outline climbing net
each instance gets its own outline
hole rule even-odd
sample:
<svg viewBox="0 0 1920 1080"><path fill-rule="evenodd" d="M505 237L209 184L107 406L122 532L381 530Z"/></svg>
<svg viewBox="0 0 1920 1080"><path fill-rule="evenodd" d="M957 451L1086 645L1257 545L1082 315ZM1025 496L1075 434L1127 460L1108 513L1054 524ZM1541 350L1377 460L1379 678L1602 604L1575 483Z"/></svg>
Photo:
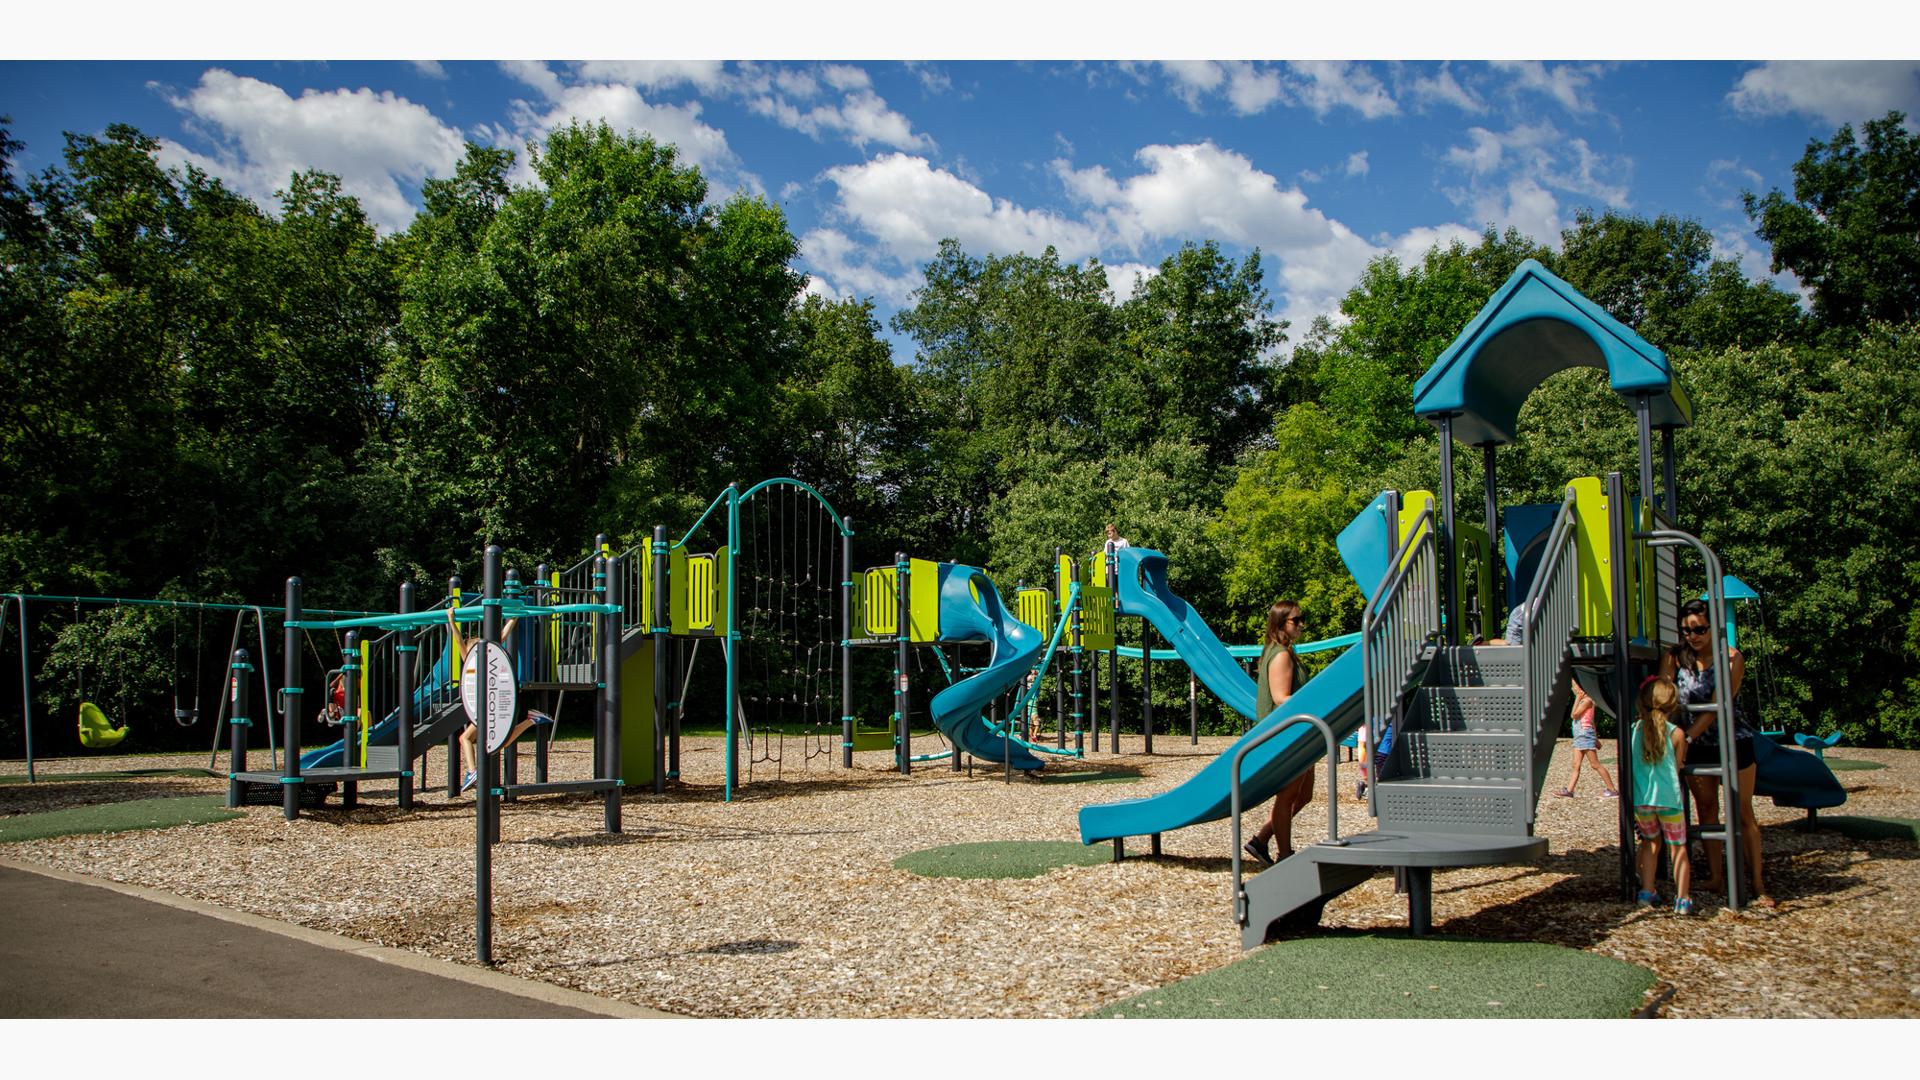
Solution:
<svg viewBox="0 0 1920 1080"><path fill-rule="evenodd" d="M803 748L802 768L818 757L830 757L839 746L841 725L841 533L832 511L812 491L795 483L777 481L753 490L740 504L736 572L741 640L737 670L741 727L747 732L749 779L756 766L771 766L777 779L781 774L788 735L796 736Z"/></svg>

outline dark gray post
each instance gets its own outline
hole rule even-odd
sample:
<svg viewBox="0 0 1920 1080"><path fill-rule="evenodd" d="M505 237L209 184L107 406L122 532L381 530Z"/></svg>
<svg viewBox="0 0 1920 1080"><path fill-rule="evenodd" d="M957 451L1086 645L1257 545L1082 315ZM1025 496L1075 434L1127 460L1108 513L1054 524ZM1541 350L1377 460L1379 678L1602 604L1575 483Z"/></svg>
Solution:
<svg viewBox="0 0 1920 1080"><path fill-rule="evenodd" d="M663 793L666 774L666 730L669 723L669 686L673 677L668 668L668 600L667 583L669 555L665 526L655 525L651 551L653 588L650 618L654 664L654 773L651 784L655 794Z"/></svg>
<svg viewBox="0 0 1920 1080"><path fill-rule="evenodd" d="M1109 693L1108 710L1111 753L1119 754L1120 698L1120 680L1118 660L1119 618L1117 557L1110 548L1103 554L1106 564L1106 575L1109 585L1113 607L1114 647L1109 653Z"/></svg>
<svg viewBox="0 0 1920 1080"><path fill-rule="evenodd" d="M476 764L478 775L476 794L476 948L479 964L492 966L491 932L491 846L497 834L492 824L496 804L492 794L495 782L494 754L487 749L485 721L489 711L489 688L485 664L478 668L477 689L477 713L473 718L476 730ZM501 549L496 545L487 545L483 560L483 600L498 600L501 590ZM488 603L483 608L480 641L497 642L502 629L498 605Z"/></svg>
<svg viewBox="0 0 1920 1080"><path fill-rule="evenodd" d="M897 729L896 734L897 765L900 773L911 774L911 749L908 710L910 702L909 689L910 609L909 582L910 565L905 552L896 552L896 605L897 609L896 658L897 666L894 693Z"/></svg>
<svg viewBox="0 0 1920 1080"><path fill-rule="evenodd" d="M32 737L31 683L29 669L29 637L28 632L29 620L27 604L23 595L17 598L21 620L20 629L22 702L22 723L25 741L28 774L30 783L37 782Z"/></svg>
<svg viewBox="0 0 1920 1080"><path fill-rule="evenodd" d="M246 649L237 649L232 655L230 664L229 697L232 714L229 718L230 734L230 765L227 807L238 807L242 804L243 784L236 776L246 770L250 718L245 715L251 680L252 668Z"/></svg>
<svg viewBox="0 0 1920 1080"><path fill-rule="evenodd" d="M1673 426L1666 426L1661 429L1663 456L1664 486L1663 486L1665 502L1663 508L1669 519L1677 523L1679 519L1677 507L1677 465L1675 453L1675 435Z"/></svg>
<svg viewBox="0 0 1920 1080"><path fill-rule="evenodd" d="M1100 721L1099 699L1100 695L1100 662L1097 655L1089 658L1089 691L1087 709L1087 723L1092 735L1092 752L1099 753L1102 743L1102 727Z"/></svg>
<svg viewBox="0 0 1920 1080"><path fill-rule="evenodd" d="M600 685L606 740L605 771L600 778L617 781L605 793L604 823L606 833L620 833L622 829L621 785L624 780L621 741L622 702L621 665L622 648L620 618L611 611L600 614L602 652ZM599 602L611 605L622 595L619 577L621 566L619 556L603 556L600 560L604 569Z"/></svg>
<svg viewBox="0 0 1920 1080"><path fill-rule="evenodd" d="M1650 395L1644 391L1635 395L1634 406L1637 430L1639 462L1639 496L1650 509L1655 494L1651 423L1651 406ZM1634 528L1639 528L1636 520Z"/></svg>
<svg viewBox="0 0 1920 1080"><path fill-rule="evenodd" d="M1497 617L1500 594L1500 572L1503 561L1501 557L1496 462L1496 444L1489 442L1482 445L1483 455L1483 480L1485 500L1485 516L1488 545L1483 572L1488 575L1487 593L1495 610L1484 615ZM1481 631L1476 627L1467 629L1463 636L1469 642Z"/></svg>
<svg viewBox="0 0 1920 1080"><path fill-rule="evenodd" d="M1627 553L1633 532L1623 480L1619 472L1610 472L1605 478L1605 489L1609 510L1608 531L1613 554L1611 572L1615 600L1612 612L1612 633L1615 658L1612 673L1621 722L1616 725L1616 761L1622 765L1618 772L1630 774L1630 720L1636 695L1635 676L1628 651L1629 629L1627 590ZM1637 890L1636 845L1630 807L1633 795L1631 775L1624 775L1619 778L1621 797L1617 826L1621 900L1631 900Z"/></svg>
<svg viewBox="0 0 1920 1080"><path fill-rule="evenodd" d="M503 788L519 783L518 770L518 741L510 741L502 748L500 763L501 782ZM503 598L517 597L519 593L519 582L516 570L509 568L504 571ZM533 632L533 627L522 626L516 629L516 646L513 651L518 652L518 643L524 641L525 637ZM516 676L516 683L523 674L510 655L510 664ZM509 800L514 796L502 794L502 802ZM535 737L536 745L539 741L537 731Z"/></svg>
<svg viewBox="0 0 1920 1080"><path fill-rule="evenodd" d="M1440 417L1440 460L1441 486L1438 518L1441 526L1438 548L1443 602L1443 616L1446 622L1446 632L1442 640L1449 644L1457 644L1461 641L1458 611L1457 553L1455 543L1452 413ZM1400 525L1396 519L1389 522L1390 532L1397 535Z"/></svg>
<svg viewBox="0 0 1920 1080"><path fill-rule="evenodd" d="M282 782L283 813L286 820L296 820L299 811L300 765L300 718L303 706L301 630L297 625L301 618L301 580L297 577L288 577L285 588L283 634L283 665L285 683L281 700L284 756Z"/></svg>
<svg viewBox="0 0 1920 1080"><path fill-rule="evenodd" d="M840 570L842 595L840 656L841 662L841 689L842 763L844 768L851 768L853 763L854 719L852 712L851 640L853 632L852 617L853 576L851 543L854 532L852 518L844 518L840 540Z"/></svg>
<svg viewBox="0 0 1920 1080"><path fill-rule="evenodd" d="M1431 932L1432 867L1408 867L1405 871L1409 910L1409 925L1410 937L1427 937Z"/></svg>
<svg viewBox="0 0 1920 1080"><path fill-rule="evenodd" d="M341 718L342 744L341 767L354 768L354 753L358 741L360 700L362 693L362 680L359 668L358 630L349 630L345 636L342 647L342 667L343 689L346 707ZM358 782L349 780L343 783L342 808L351 809L357 806ZM358 766L363 769L366 762L360 761Z"/></svg>
<svg viewBox="0 0 1920 1080"><path fill-rule="evenodd" d="M413 706L417 648L414 629L403 626L399 631L395 651L399 692L397 729L398 765L401 774L398 780L398 805L401 810L412 809L414 796L413 749L414 710ZM402 614L413 614L416 605L414 585L408 581L399 587L398 611Z"/></svg>
<svg viewBox="0 0 1920 1080"><path fill-rule="evenodd" d="M1142 623L1143 682L1142 680L1144 753L1149 755L1153 753L1153 729L1154 725L1151 675L1152 671L1152 652L1154 633L1151 624L1143 618Z"/></svg>
<svg viewBox="0 0 1920 1080"><path fill-rule="evenodd" d="M448 736L446 747L447 762L446 775L446 794L449 799L458 797L463 779L459 749L459 731ZM450 609L458 606L461 592L461 580L457 575L448 578L447 601ZM453 642L450 638L447 644L450 668L449 678L457 693L460 676L459 664L452 656Z"/></svg>
<svg viewBox="0 0 1920 1080"><path fill-rule="evenodd" d="M1083 669L1083 625L1084 603L1076 601L1068 631L1071 636L1072 679L1071 702L1076 752L1084 754L1086 720ZM1076 565L1071 578L1076 585L1079 580L1079 572Z"/></svg>

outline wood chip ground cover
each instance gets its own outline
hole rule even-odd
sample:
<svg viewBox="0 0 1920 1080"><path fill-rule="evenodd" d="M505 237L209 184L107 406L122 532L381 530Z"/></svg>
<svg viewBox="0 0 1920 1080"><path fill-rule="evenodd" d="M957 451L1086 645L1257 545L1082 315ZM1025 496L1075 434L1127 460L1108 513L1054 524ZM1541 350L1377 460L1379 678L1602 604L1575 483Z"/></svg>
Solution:
<svg viewBox="0 0 1920 1080"><path fill-rule="evenodd" d="M496 961L509 973L686 1015L746 1017L1072 1017L1231 963L1242 956L1227 907L1228 823L1218 822L1166 834L1163 857L1061 867L1029 879L926 878L892 866L901 856L939 846L996 841L1073 841L1081 804L1160 792L1194 774L1232 740L1160 738L1151 757L1134 738L1093 763L1139 773L1127 786L1003 780L985 768L968 776L938 764L902 778L881 753L858 755L854 770L789 760L776 782L764 764L732 804L722 801L720 741L690 740L683 756L684 781L663 796L627 794L623 835L601 835L599 803L579 796L524 800L506 807L504 837L495 854ZM1780 908L1734 915L1712 907L1690 919L1621 902L1613 801L1588 796L1540 800L1538 829L1551 849L1538 863L1437 874L1435 929L1450 936L1559 944L1651 968L1664 1016L1920 1016L1920 852L1909 838L1866 839L1798 828L1802 814L1760 801L1769 883ZM184 828L8 843L6 856L134 884L460 962L473 962L473 804L428 790L414 813L398 813L388 784L369 784L356 811L328 808L285 823L276 807L249 807L236 820ZM44 763L42 784L0 786L0 816L127 799L221 792L222 781L178 776L63 783L57 774L206 764L165 758L94 758ZM1920 753L1848 749L1887 768L1843 774L1850 817L1920 818ZM1326 924L1378 933L1405 929L1406 905L1384 873L1328 905ZM555 779L586 775L586 744L561 743L552 757ZM1302 842L1325 831L1325 791L1296 824ZM1359 828L1364 812L1343 781L1342 826ZM1550 776L1564 777L1572 750L1563 741Z"/></svg>

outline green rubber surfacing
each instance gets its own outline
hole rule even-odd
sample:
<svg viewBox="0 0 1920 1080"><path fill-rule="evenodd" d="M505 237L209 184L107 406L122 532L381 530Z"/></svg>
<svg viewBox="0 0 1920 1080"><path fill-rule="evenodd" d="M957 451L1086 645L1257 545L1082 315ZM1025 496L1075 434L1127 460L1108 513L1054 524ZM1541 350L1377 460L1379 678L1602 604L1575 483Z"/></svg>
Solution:
<svg viewBox="0 0 1920 1080"><path fill-rule="evenodd" d="M190 824L205 824L243 816L240 811L226 808L224 795L198 795L194 796L145 799L67 808L58 810L0 818L0 844L61 836L165 828Z"/></svg>
<svg viewBox="0 0 1920 1080"><path fill-rule="evenodd" d="M1625 1018L1639 1008L1656 980L1653 971L1612 958L1550 944L1394 936L1338 934L1273 943L1217 970L1107 1005L1090 1014L1088 1018L1386 1018Z"/></svg>
<svg viewBox="0 0 1920 1080"><path fill-rule="evenodd" d="M902 856L893 862L895 868L923 876L971 879L1031 879L1059 867L1096 865L1111 862L1111 850L1105 846L1086 846L1074 841L1010 841L960 844L922 850Z"/></svg>

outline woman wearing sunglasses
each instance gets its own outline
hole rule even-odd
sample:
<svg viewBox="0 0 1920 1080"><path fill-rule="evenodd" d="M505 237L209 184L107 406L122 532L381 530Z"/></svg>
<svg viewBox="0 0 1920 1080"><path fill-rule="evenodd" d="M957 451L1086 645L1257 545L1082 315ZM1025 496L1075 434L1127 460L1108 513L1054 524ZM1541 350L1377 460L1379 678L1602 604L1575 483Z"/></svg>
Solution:
<svg viewBox="0 0 1920 1080"><path fill-rule="evenodd" d="M1306 620L1297 601L1280 600L1269 610L1259 671L1256 708L1258 720L1265 720L1287 700L1300 683L1300 668L1294 645L1304 635ZM1309 768L1276 795L1269 818L1243 847L1243 851L1260 866L1272 865L1277 857L1268 850L1269 839L1278 838L1278 860L1292 855L1291 831L1293 818L1311 801L1313 790L1313 769Z"/></svg>
<svg viewBox="0 0 1920 1080"><path fill-rule="evenodd" d="M1776 905L1764 886L1761 833L1752 806L1756 771L1754 741L1758 733L1737 705L1737 698L1744 674L1744 658L1738 649L1728 648L1730 683L1726 695L1733 704L1734 758L1738 779L1740 821L1738 832L1753 887L1753 905L1770 908ZM1681 608L1679 643L1663 656L1661 673L1675 682L1683 705L1700 705L1715 702L1718 690L1713 660L1714 629L1706 602L1694 599ZM1679 717L1688 744L1687 763L1693 766L1715 766L1721 762L1716 711L1682 712ZM1710 827L1720 822L1719 778L1698 775L1686 778L1704 826ZM1709 891L1724 892L1726 888L1724 864L1718 841L1706 841L1709 877L1704 887Z"/></svg>

